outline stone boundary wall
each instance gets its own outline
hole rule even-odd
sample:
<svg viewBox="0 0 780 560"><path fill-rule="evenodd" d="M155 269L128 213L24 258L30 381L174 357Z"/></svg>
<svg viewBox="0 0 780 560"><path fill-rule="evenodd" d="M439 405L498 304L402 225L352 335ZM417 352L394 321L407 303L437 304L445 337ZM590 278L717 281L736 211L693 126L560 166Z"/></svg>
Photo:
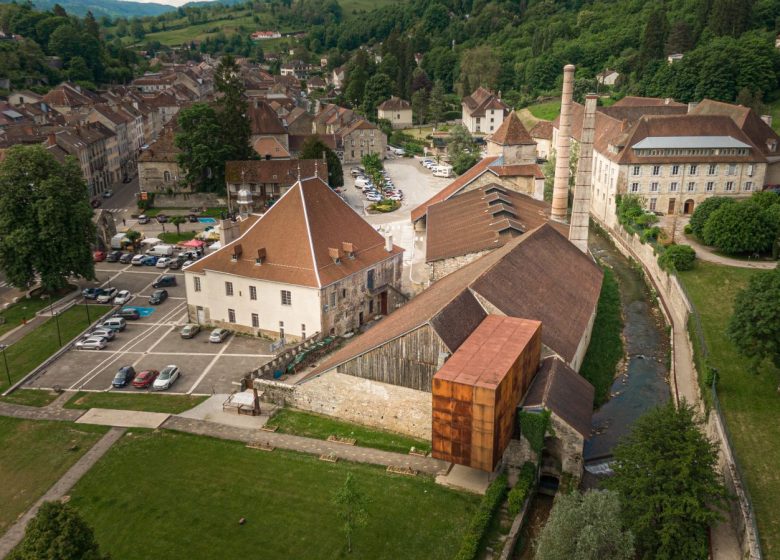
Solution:
<svg viewBox="0 0 780 560"><path fill-rule="evenodd" d="M212 207L227 206L227 199L212 193L181 193L174 195L169 195L164 193L154 192L154 208L183 208Z"/></svg>
<svg viewBox="0 0 780 560"><path fill-rule="evenodd" d="M660 299L672 332L670 337L673 344L674 334L674 321L685 326L693 309L679 280L676 276L660 268L652 245L640 243L639 236L629 233L618 224L613 228L608 227L593 216L594 221L600 225L613 241L615 246L622 254L639 262L650 280ZM730 518L736 530L743 556L752 560L760 560L762 556L758 535L754 529L755 519L743 482L740 478L730 443L727 437L723 419L714 408L707 417L706 435L719 444L719 466L727 490L738 499L730 502ZM701 395L695 364L691 362L690 367L694 375L692 384L696 392L697 405L702 413L706 413ZM679 401L676 379L676 372L672 368L671 377L674 390L675 402ZM690 355L694 356L692 343L686 329L685 341ZM674 347L672 343L672 365L674 364Z"/></svg>

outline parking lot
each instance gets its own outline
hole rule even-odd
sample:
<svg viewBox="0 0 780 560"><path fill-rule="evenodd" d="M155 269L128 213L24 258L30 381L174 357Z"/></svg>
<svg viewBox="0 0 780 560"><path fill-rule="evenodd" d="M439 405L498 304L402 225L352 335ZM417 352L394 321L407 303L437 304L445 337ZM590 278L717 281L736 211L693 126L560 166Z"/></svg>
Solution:
<svg viewBox="0 0 780 560"><path fill-rule="evenodd" d="M147 390L128 387L117 389L111 388L111 382L119 367L131 365L138 372L148 369L162 370L165 366L173 364L180 367L182 375L167 392L179 394L198 394L229 393L235 389L234 383L246 373L270 360L270 342L262 339L231 335L220 344L209 343L209 330L203 330L191 339L182 339L178 331L187 322L185 292L182 273L162 270L147 266L135 266L103 262L96 265L97 284L130 290L135 296L126 306L139 308L141 319L127 321L127 326L102 350L84 350L70 349L36 377L27 382L28 386L40 388L59 387L72 390L102 391L106 390L135 392ZM169 292L169 298L157 306L149 305L149 297L154 289L151 284L163 273L176 275L177 286L164 288ZM82 283L82 287L92 286L96 283Z"/></svg>

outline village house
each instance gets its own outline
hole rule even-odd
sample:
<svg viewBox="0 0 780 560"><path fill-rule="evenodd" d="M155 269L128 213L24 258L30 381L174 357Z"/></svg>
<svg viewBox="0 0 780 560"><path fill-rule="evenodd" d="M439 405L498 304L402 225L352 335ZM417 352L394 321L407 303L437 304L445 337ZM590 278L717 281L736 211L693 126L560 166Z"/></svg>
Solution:
<svg viewBox="0 0 780 560"><path fill-rule="evenodd" d="M247 191L253 203L250 212L263 210L275 202L291 188L301 177L318 177L327 182L328 175L326 160L271 159L267 160L226 161L225 175L228 201L237 201L240 191Z"/></svg>
<svg viewBox="0 0 780 560"><path fill-rule="evenodd" d="M340 66L332 70L330 77L330 82L333 87L337 90L341 90L345 82L346 72L346 66Z"/></svg>
<svg viewBox="0 0 780 560"><path fill-rule="evenodd" d="M596 77L597 83L608 86L614 86L621 75L617 71L609 69L605 69L605 70L597 74Z"/></svg>
<svg viewBox="0 0 780 560"><path fill-rule="evenodd" d="M78 161L89 189L90 197L98 196L107 189L116 179L111 172L109 158L114 156L109 151L109 138L113 136L113 132L101 124L88 124L65 127L52 128L47 138L46 145L50 152L59 159L63 159L58 154L59 150L66 155L71 155Z"/></svg>
<svg viewBox="0 0 780 560"><path fill-rule="evenodd" d="M552 142L553 127L551 122L547 121L540 121L533 126L529 133L532 138L536 143L537 158L541 160L548 160L553 151Z"/></svg>
<svg viewBox="0 0 780 560"><path fill-rule="evenodd" d="M260 334L290 341L304 339L318 333L341 335L353 330L376 315L391 313L401 298L396 291L400 288L403 250L379 234L319 178L311 177L297 181L267 212L248 227L242 235L222 248L186 268L185 277L189 321L205 325L216 325L255 335Z"/></svg>
<svg viewBox="0 0 780 560"><path fill-rule="evenodd" d="M360 163L363 157L370 154L377 154L381 159L385 158L387 145L387 136L374 124L364 119L359 118L348 126L336 132L341 149L343 163L347 164Z"/></svg>
<svg viewBox="0 0 780 560"><path fill-rule="evenodd" d="M262 138L272 138L276 140L287 150L289 146L289 142L288 133L282 121L274 110L265 99L255 98L252 103L248 105L248 116L250 124L251 134L250 141L253 143Z"/></svg>
<svg viewBox="0 0 780 560"><path fill-rule="evenodd" d="M151 144L148 148L142 151L138 158L138 168L139 190L147 192L158 192L179 191L183 189L189 190L179 181L184 178L177 159L180 151L175 145L175 128L170 126L165 128L156 141Z"/></svg>
<svg viewBox="0 0 780 560"><path fill-rule="evenodd" d="M253 41L256 41L272 39L281 38L282 34L278 31L255 31L250 36Z"/></svg>
<svg viewBox="0 0 780 560"><path fill-rule="evenodd" d="M413 123L412 105L407 101L397 97L393 96L379 105L377 111L379 119L383 119L389 121L393 128L403 128L411 126Z"/></svg>
<svg viewBox="0 0 780 560"><path fill-rule="evenodd" d="M471 134L493 134L501 125L505 116L510 112L509 107L501 101L500 96L485 88L481 87L462 99L462 122Z"/></svg>
<svg viewBox="0 0 780 560"><path fill-rule="evenodd" d="M269 160L272 159L290 159L290 154L286 148L278 142L279 141L272 137L261 137L252 144L253 149L261 159Z"/></svg>

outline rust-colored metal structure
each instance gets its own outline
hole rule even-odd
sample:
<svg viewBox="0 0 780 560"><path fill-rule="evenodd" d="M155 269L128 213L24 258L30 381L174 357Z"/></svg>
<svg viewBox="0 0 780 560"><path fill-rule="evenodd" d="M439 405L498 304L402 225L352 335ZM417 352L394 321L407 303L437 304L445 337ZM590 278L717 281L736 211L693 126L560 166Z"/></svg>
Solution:
<svg viewBox="0 0 780 560"><path fill-rule="evenodd" d="M433 378L432 393L432 439L433 457L489 472L495 469L512 436L517 406L527 391L539 366L541 355L541 322L502 316L491 315L486 317Z"/></svg>

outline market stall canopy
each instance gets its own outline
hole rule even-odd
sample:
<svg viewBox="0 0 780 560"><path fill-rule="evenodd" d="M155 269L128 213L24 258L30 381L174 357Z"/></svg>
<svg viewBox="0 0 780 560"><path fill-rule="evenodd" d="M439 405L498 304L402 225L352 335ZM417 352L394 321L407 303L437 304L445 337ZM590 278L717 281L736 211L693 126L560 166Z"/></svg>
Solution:
<svg viewBox="0 0 780 560"><path fill-rule="evenodd" d="M185 242L180 242L179 245L185 247L190 247L197 248L201 247L205 245L205 242L196 239L192 239Z"/></svg>
<svg viewBox="0 0 780 560"><path fill-rule="evenodd" d="M139 242L143 245L149 245L161 243L162 241L161 239L153 237L149 238L147 238Z"/></svg>

